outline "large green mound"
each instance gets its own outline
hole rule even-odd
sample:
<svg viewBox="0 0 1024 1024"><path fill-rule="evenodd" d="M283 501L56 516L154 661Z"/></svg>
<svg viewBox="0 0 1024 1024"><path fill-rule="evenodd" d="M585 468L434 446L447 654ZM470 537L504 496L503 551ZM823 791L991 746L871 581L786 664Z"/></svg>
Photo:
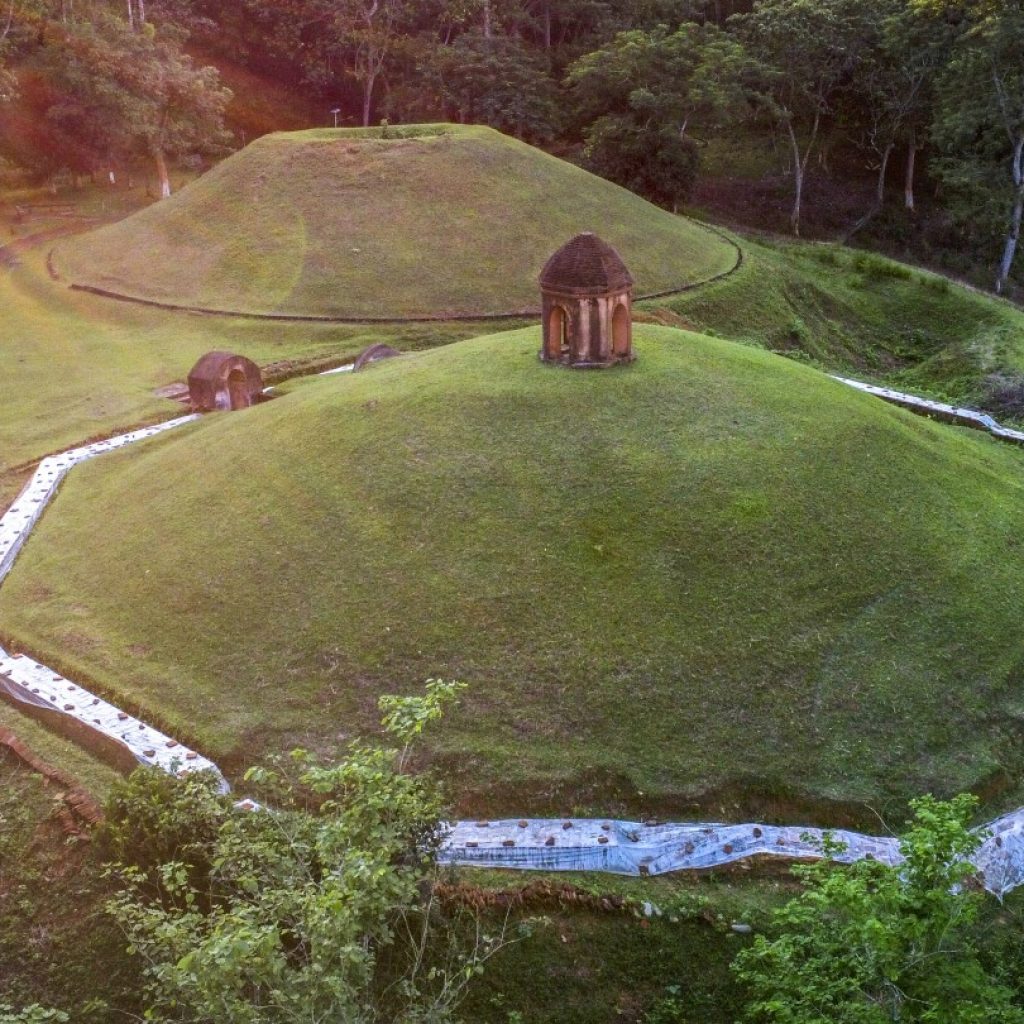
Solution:
<svg viewBox="0 0 1024 1024"><path fill-rule="evenodd" d="M579 231L595 230L619 249L634 274L639 294L659 292L698 282L728 270L736 260L735 248L707 229L658 209L630 192L488 128L445 125L393 130L402 136L382 139L379 132L345 129L281 133L263 137L172 197L129 218L59 246L57 264L71 281L147 300L223 310L353 318L499 314L539 308L536 278L549 254Z"/></svg>
<svg viewBox="0 0 1024 1024"><path fill-rule="evenodd" d="M792 361L733 343L666 328L638 327L636 364L603 372L574 372L538 363L536 329L491 336L378 364L358 375L297 382L278 400L242 413L214 416L144 446L105 457L73 472L0 594L0 617L10 640L154 713L231 768L270 750L298 743L329 749L374 726L377 698L438 675L470 682L464 704L437 733L431 754L452 766L462 809L674 808L732 782L748 790L873 803L996 781L1015 764L1015 728L1021 717L1024 485L1020 453L981 436L912 417Z"/></svg>

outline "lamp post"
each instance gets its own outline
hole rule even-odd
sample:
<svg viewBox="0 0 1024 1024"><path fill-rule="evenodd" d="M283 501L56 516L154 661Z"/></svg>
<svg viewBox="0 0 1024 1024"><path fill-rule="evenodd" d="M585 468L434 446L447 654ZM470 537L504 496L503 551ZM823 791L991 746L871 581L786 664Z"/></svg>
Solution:
<svg viewBox="0 0 1024 1024"><path fill-rule="evenodd" d="M333 116L334 122L334 128L338 128L338 116L341 112L341 108L332 108L330 112Z"/></svg>

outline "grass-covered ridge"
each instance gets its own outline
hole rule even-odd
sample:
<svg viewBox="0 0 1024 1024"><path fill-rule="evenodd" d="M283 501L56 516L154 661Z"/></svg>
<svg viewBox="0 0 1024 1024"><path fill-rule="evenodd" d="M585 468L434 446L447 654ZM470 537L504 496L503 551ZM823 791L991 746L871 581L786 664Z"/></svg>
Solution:
<svg viewBox="0 0 1024 1024"><path fill-rule="evenodd" d="M639 293L653 293L704 280L732 267L736 249L707 229L657 208L637 196L565 162L487 128L448 125L392 129L385 139L380 130L326 129L266 135L177 194L127 219L57 246L56 264L70 280L149 300L215 309L353 318L496 314L540 307L536 278L549 254L581 230L595 230L619 249L636 278Z"/></svg>
<svg viewBox="0 0 1024 1024"><path fill-rule="evenodd" d="M220 415L74 471L0 593L0 620L8 639L131 702L136 700L230 768L295 742L331 749L376 722L376 698L438 674L471 682L464 704L437 735L432 753L453 766L460 806L529 810L687 808L687 800L735 781L827 799L875 801L990 782L1015 762L1014 732L1022 711L1020 617L1024 572L1016 553L1024 528L1024 480L1020 453L974 434L914 418L791 361L729 342L662 328L640 327L634 367L582 374L539 364L537 330L485 337L383 363L353 377L303 381L278 400L239 414Z"/></svg>

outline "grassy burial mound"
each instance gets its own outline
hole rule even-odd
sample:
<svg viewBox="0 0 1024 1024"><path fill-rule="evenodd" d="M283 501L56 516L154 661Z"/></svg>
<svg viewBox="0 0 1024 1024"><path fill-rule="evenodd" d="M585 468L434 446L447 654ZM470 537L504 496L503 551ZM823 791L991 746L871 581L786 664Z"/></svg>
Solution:
<svg viewBox="0 0 1024 1024"><path fill-rule="evenodd" d="M469 681L465 702L434 737L432 756L452 769L464 811L695 810L688 802L721 787L872 803L996 782L1018 766L1024 647L1017 613L1024 597L1022 453L970 432L933 424L846 388L809 367L738 344L666 328L638 326L636 365L602 372L571 371L538 363L538 329L476 339L378 364L357 375L296 382L277 402L210 418L137 449L107 456L72 473L0 594L0 620L10 641L152 713L231 769L269 750L301 743L329 750L375 725L380 693L411 690L430 675Z"/></svg>
<svg viewBox="0 0 1024 1024"><path fill-rule="evenodd" d="M736 249L707 229L657 208L628 191L488 128L445 125L391 130L396 137L380 138L380 130L316 130L266 135L166 201L58 247L56 264L71 281L170 304L252 312L355 318L508 313L540 307L536 279L548 255L576 233L592 229L621 250L636 279L639 293L658 292L705 280L734 266Z"/></svg>

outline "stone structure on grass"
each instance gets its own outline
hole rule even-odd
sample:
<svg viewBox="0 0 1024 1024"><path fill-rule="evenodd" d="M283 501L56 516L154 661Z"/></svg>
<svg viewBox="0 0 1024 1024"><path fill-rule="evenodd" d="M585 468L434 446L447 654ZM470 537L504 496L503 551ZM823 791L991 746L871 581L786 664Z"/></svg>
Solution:
<svg viewBox="0 0 1024 1024"><path fill-rule="evenodd" d="M263 382L259 366L245 357L221 351L214 351L206 354L199 359L188 375L189 399L195 411L234 410L246 408L260 400L263 390Z"/></svg>
<svg viewBox="0 0 1024 1024"><path fill-rule="evenodd" d="M383 343L376 343L363 350L355 361L352 368L353 372L357 372L373 362L379 361L384 359L396 357L402 354L396 349Z"/></svg>
<svg viewBox="0 0 1024 1024"><path fill-rule="evenodd" d="M543 361L579 368L601 368L633 360L631 310L634 280L616 250L593 233L587 232L574 237L550 257L540 275L542 297L543 345L540 356Z"/></svg>

